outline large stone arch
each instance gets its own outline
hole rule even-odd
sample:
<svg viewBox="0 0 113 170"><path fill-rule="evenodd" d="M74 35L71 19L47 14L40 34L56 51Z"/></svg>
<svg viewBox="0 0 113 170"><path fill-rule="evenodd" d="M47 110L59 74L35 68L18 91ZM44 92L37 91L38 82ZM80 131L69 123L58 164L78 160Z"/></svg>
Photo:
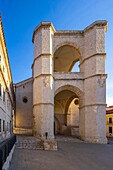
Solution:
<svg viewBox="0 0 113 170"><path fill-rule="evenodd" d="M55 95L64 90L68 90L73 92L77 94L79 98L80 97L84 94L83 93L78 87L70 85L64 85L66 86L62 86L57 89L56 90L54 94L55 94Z"/></svg>
<svg viewBox="0 0 113 170"><path fill-rule="evenodd" d="M78 96L80 101L80 104L82 107L83 101L84 92L79 89L78 87L70 85L65 85L63 86L62 86L57 89L56 90L54 94L55 97L59 92L66 90L72 91L73 92Z"/></svg>
<svg viewBox="0 0 113 170"><path fill-rule="evenodd" d="M71 135L71 128L72 130L71 121L71 116L69 112L68 114L68 111L70 104L74 98L79 98L80 103L79 104L80 107L82 107L83 95L84 95L83 91L81 91L78 87L70 85L66 85L59 87L55 92L55 101L56 99L59 95L62 96L66 96L62 94L64 94L64 93L68 94L68 90L69 91L73 93L67 98L65 98L66 100L65 99L64 111L65 124L64 126L65 130L64 132L62 128L62 132L67 135ZM75 125L76 127L76 124Z"/></svg>
<svg viewBox="0 0 113 170"><path fill-rule="evenodd" d="M58 36L55 36L54 46L53 51L53 55L57 49L58 50L61 46L68 45L73 46L75 49L76 47L76 49L79 53L81 57L81 60L84 53L83 44L84 44L83 39L83 38L82 34L78 34L78 37L76 33L75 34L74 33L72 37L71 35L70 37L71 33L70 31L70 36L67 32L67 34L64 33L62 38L62 36L60 36L57 32Z"/></svg>
<svg viewBox="0 0 113 170"><path fill-rule="evenodd" d="M76 48L76 49L80 55L81 56L80 48L79 45L74 42L68 41L64 41L64 42L57 44L54 48L54 55L56 51L61 47L67 45L71 46L75 48Z"/></svg>
<svg viewBox="0 0 113 170"><path fill-rule="evenodd" d="M79 60L79 64L81 63L82 59L81 53L79 48L75 43L68 41L64 42L66 41L63 42L58 44L54 50L54 55L53 59L54 63L54 72L71 72L73 67L74 67L74 66Z"/></svg>

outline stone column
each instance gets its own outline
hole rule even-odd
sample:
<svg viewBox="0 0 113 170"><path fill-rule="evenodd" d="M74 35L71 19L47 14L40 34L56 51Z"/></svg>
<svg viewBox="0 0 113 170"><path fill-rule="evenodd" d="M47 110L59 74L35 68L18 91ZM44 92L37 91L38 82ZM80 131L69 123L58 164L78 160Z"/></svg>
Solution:
<svg viewBox="0 0 113 170"><path fill-rule="evenodd" d="M34 78L33 87L33 111L35 122L35 127L34 132L35 130L35 135L37 135L41 137L41 139L45 139L46 137L46 132L47 134L47 139L53 139L54 137L54 88L53 69L53 52L52 48L53 44L53 35L55 30L50 22L42 22L35 30L33 36L34 50L34 54L33 73L33 80Z"/></svg>
<svg viewBox="0 0 113 170"><path fill-rule="evenodd" d="M84 31L84 56L80 66L82 68L80 69L84 71L84 100L83 104L80 108L80 134L81 138L87 141L95 143L107 143L106 132L106 84L105 63L105 59L106 55L105 50L105 34L107 23L106 21L98 21L87 27Z"/></svg>

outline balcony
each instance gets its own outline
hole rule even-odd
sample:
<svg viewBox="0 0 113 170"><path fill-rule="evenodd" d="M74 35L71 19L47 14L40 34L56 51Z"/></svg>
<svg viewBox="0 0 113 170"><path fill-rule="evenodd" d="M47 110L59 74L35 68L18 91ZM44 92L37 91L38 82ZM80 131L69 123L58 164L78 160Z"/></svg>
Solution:
<svg viewBox="0 0 113 170"><path fill-rule="evenodd" d="M54 72L54 79L55 81L54 88L55 86L54 90L56 91L57 89L62 87L65 86L75 87L81 90L82 92L83 90L83 82L84 78L83 73L79 72Z"/></svg>
<svg viewBox="0 0 113 170"><path fill-rule="evenodd" d="M54 72L54 76L55 80L83 80L83 73L79 72Z"/></svg>

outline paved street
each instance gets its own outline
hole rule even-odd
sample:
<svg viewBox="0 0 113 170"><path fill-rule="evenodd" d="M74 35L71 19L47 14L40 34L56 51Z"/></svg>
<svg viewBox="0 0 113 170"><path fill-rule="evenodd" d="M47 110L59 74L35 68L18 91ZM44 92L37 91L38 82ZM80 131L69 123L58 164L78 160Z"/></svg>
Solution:
<svg viewBox="0 0 113 170"><path fill-rule="evenodd" d="M48 151L38 150L22 149L16 148L14 152L13 157L11 164L10 170L113 170L113 145L111 144L104 145L96 144L92 144L81 142L78 141L80 140L69 140L61 139L63 140L58 140L58 151Z"/></svg>

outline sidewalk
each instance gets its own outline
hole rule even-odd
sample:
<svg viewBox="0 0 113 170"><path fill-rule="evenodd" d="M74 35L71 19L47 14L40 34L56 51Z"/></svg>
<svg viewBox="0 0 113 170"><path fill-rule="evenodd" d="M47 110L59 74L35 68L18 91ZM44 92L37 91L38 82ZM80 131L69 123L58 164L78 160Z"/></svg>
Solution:
<svg viewBox="0 0 113 170"><path fill-rule="evenodd" d="M10 170L112 170L113 168L113 145L111 144L102 145L98 144L92 144L81 142L77 139L78 140L71 140L64 138L58 138L58 151L48 151L38 150L22 149L16 148L14 152L13 158L11 163Z"/></svg>

